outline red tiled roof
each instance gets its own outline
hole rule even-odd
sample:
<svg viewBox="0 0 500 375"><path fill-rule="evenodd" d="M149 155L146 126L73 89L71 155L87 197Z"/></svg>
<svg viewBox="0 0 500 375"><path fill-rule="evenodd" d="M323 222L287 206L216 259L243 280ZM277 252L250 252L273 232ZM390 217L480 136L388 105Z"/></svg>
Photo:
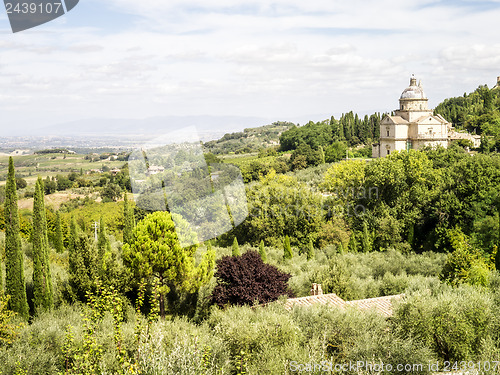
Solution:
<svg viewBox="0 0 500 375"><path fill-rule="evenodd" d="M393 300L398 300L404 295L400 294L401 295L393 295L354 301L349 301L344 304L357 307L362 310L374 310L378 312L387 317L392 316L393 310L393 306L392 304Z"/></svg>
<svg viewBox="0 0 500 375"><path fill-rule="evenodd" d="M288 298L284 306L289 311L294 305L303 306L311 306L315 304L326 304L340 307L344 306L346 302L335 294L334 293L330 294L326 294L310 296L289 299Z"/></svg>
<svg viewBox="0 0 500 375"><path fill-rule="evenodd" d="M392 308L392 302L401 298L404 294L379 297L367 299L351 301L345 301L333 293L331 294L318 295L296 298L288 299L285 303L284 307L288 310L290 310L295 306L311 306L317 304L324 304L336 307L343 308L350 306L357 307L362 310L373 310L387 317L392 316L393 309Z"/></svg>

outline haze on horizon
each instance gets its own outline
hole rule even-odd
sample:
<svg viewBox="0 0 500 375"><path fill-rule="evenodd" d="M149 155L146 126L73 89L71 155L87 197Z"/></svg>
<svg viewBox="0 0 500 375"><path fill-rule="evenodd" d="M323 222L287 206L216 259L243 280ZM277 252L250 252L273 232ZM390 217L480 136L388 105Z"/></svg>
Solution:
<svg viewBox="0 0 500 375"><path fill-rule="evenodd" d="M114 118L137 119L161 116L241 116L280 120L291 120L310 117L314 120L352 110L359 113L391 111L397 107L397 100L412 73L422 80L432 108L445 98L472 91L480 84L494 85L500 72L500 45L498 38L500 27L500 0L480 1L425 0L417 2L382 1L280 0L270 2L255 0L234 3L227 0L171 0L111 0L107 1L83 0L73 11L52 22L24 32L12 34L4 9L0 13L0 116L2 129L14 128L27 134L34 130L57 124L92 118Z"/></svg>

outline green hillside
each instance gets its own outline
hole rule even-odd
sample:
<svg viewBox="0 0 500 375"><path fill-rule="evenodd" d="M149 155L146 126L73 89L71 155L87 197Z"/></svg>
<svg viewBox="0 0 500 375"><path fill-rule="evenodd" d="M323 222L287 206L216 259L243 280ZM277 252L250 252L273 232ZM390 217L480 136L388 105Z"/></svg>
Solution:
<svg viewBox="0 0 500 375"><path fill-rule="evenodd" d="M207 150L208 151L218 155L231 153L238 154L256 152L263 148L266 148L278 145L280 135L284 132L291 128L295 124L288 122L274 122L276 123L255 128L246 128L243 132L229 133L225 134L221 139L207 142L204 145Z"/></svg>
<svg viewBox="0 0 500 375"><path fill-rule="evenodd" d="M490 90L487 85L480 85L474 92L458 97L446 99L436 107L435 113L440 114L448 120L452 122L457 129L463 129L473 133L484 135L482 146L483 151L488 152L495 148L500 149L500 87L497 86Z"/></svg>

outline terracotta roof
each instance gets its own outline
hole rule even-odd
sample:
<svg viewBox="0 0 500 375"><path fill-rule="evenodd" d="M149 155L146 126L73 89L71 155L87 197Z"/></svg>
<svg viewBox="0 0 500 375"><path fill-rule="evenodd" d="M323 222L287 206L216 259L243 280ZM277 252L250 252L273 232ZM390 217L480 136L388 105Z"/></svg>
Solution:
<svg viewBox="0 0 500 375"><path fill-rule="evenodd" d="M311 306L317 304L323 304L330 305L335 307L344 308L347 306L357 307L362 310L373 310L387 317L392 316L393 309L392 308L392 302L395 300L399 300L404 294L379 297L367 299L351 301L345 301L333 293L331 294L318 295L288 299L284 306L287 310L291 310L295 306Z"/></svg>
<svg viewBox="0 0 500 375"><path fill-rule="evenodd" d="M387 116L387 119L389 119L395 124L409 124L409 122L400 116Z"/></svg>
<svg viewBox="0 0 500 375"><path fill-rule="evenodd" d="M343 307L346 302L335 294L334 293L330 294L326 294L310 296L289 299L288 298L284 306L288 311L294 306L298 305L299 306L311 306L317 304L326 304L339 307Z"/></svg>
<svg viewBox="0 0 500 375"><path fill-rule="evenodd" d="M387 317L392 316L393 311L392 307L394 306L392 304L393 300L398 300L404 295L402 294L398 295L394 295L367 299L362 300L350 301L346 302L345 305L355 306L362 310L374 310L378 312Z"/></svg>

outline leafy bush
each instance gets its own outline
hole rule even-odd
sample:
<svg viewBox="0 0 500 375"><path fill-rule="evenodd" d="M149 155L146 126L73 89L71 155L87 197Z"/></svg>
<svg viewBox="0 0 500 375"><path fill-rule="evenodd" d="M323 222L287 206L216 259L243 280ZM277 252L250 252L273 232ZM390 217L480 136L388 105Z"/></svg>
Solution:
<svg viewBox="0 0 500 375"><path fill-rule="evenodd" d="M453 252L449 254L441 274L441 279L446 282L452 285L457 285L464 282L474 285L487 286L489 279L489 268L485 261L481 256L478 251L471 246L469 242L469 238L458 229L448 230L447 235Z"/></svg>
<svg viewBox="0 0 500 375"><path fill-rule="evenodd" d="M395 368L397 364L416 363L426 363L433 360L434 356L428 348L412 340L401 339L393 335L386 319L377 313L369 312L364 312L354 308L350 308L346 310L333 309L327 306L314 306L310 308L297 307L292 310L292 318L300 330L313 358L320 355L333 363L345 363L361 361L368 363L391 363ZM425 367L421 370L412 372L423 374L429 372ZM346 373L356 373L351 370ZM406 373L395 371L393 373Z"/></svg>
<svg viewBox="0 0 500 375"><path fill-rule="evenodd" d="M409 296L398 304L393 319L393 329L400 338L413 338L422 344L431 348L442 360L451 361L464 361L472 360L481 354L484 340L492 337L492 322L494 307L492 299L485 292L469 286L462 286L455 289L448 287L443 290L432 292L421 291Z"/></svg>
<svg viewBox="0 0 500 375"><path fill-rule="evenodd" d="M215 274L218 283L213 292L213 302L222 307L228 304L235 305L252 304L256 301L259 303L267 303L276 300L279 296L284 295L293 296L287 285L290 275L280 271L275 267L263 262L258 252L254 251L248 251L242 255L234 257L224 257L218 260L216 264L217 270Z"/></svg>

